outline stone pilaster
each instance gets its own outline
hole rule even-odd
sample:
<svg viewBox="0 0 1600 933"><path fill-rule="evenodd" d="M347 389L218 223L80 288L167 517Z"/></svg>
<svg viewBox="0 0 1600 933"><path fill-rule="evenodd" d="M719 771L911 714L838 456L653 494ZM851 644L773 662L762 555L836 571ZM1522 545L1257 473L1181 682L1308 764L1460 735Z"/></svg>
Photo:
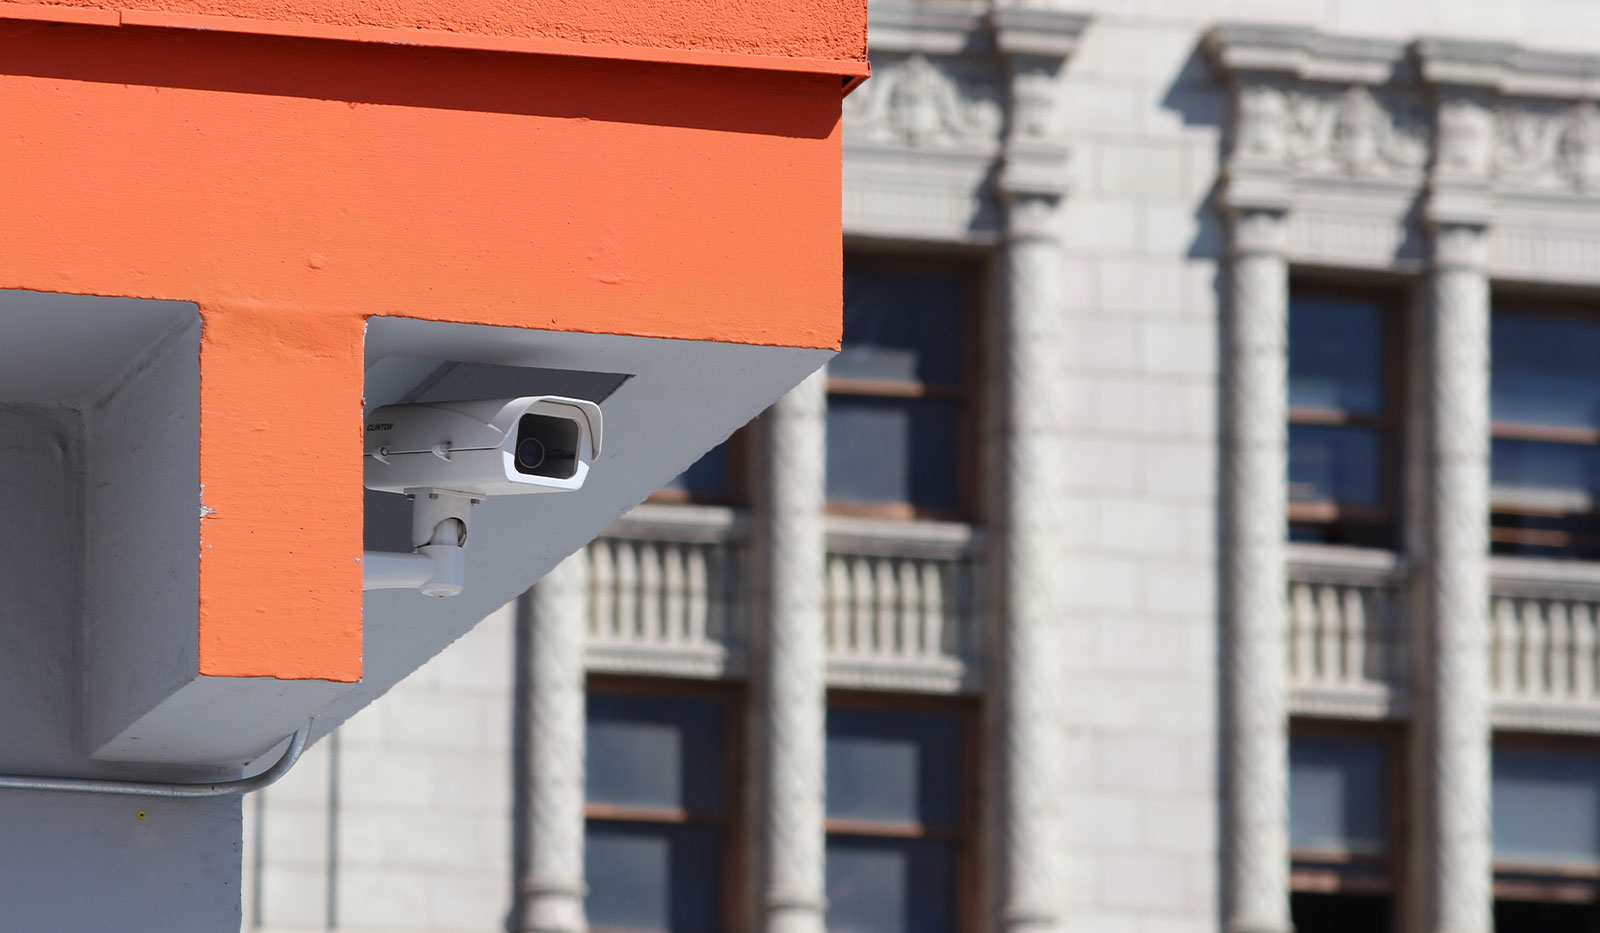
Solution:
<svg viewBox="0 0 1600 933"><path fill-rule="evenodd" d="M1489 933L1492 929L1492 864L1490 822L1490 748L1488 628L1489 331L1490 287L1486 270L1492 125L1488 91L1475 83L1440 83L1445 76L1471 79L1482 68L1478 48L1427 44L1421 49L1425 77L1434 81L1436 152L1423 213L1431 237L1432 261L1421 298L1421 463L1427 481L1411 484L1419 494L1413 513L1421 533L1414 542L1414 641L1412 759L1420 814L1410 853L1413 929L1426 933Z"/></svg>
<svg viewBox="0 0 1600 933"><path fill-rule="evenodd" d="M521 884L521 930L525 933L583 933L587 928L584 906L585 710L584 642L588 579L586 555L580 551L553 568L523 599L529 601L528 637L525 642L527 732L523 746L528 756L521 769L529 781L525 793L527 872Z"/></svg>
<svg viewBox="0 0 1600 933"><path fill-rule="evenodd" d="M1303 38L1295 34L1266 33L1246 43L1217 32L1211 38L1215 53L1230 70L1234 86L1231 145L1225 165L1223 203L1229 226L1221 315L1221 420L1219 499L1223 749L1223 895L1226 933L1284 933L1292 929L1289 907L1288 698L1285 540L1287 533L1287 321L1288 301L1287 220L1292 188L1287 131L1288 94L1283 56L1292 57Z"/></svg>
<svg viewBox="0 0 1600 933"><path fill-rule="evenodd" d="M824 592L825 587L824 478L826 455L826 369L812 375L771 407L762 419L761 479L758 548L762 594L757 615L752 683L755 693L751 734L754 772L758 775L754 840L760 869L756 892L756 928L764 933L820 933L824 928L824 766L826 694Z"/></svg>
<svg viewBox="0 0 1600 933"><path fill-rule="evenodd" d="M1057 222L1068 184L1067 153L1056 126L1060 73L1083 27L1083 20L1048 8L1004 6L993 11L996 44L1006 61L1011 109L998 185L1006 223L1000 282L1003 315L994 352L997 388L993 414L1003 427L995 457L994 603L993 693L995 736L991 775L997 792L995 929L1005 933L1056 930L1061 915L1060 746L1062 741L1061 630L1066 621L1063 533L1064 509L1061 390L1057 380L1063 369L1063 260Z"/></svg>
<svg viewBox="0 0 1600 933"><path fill-rule="evenodd" d="M1227 287L1223 315L1220 510L1224 749L1224 896L1227 933L1280 933L1290 930L1287 784L1288 704L1285 594L1287 365L1286 360L1288 265L1283 253L1285 218L1282 211L1268 207L1235 204L1231 213L1231 247L1226 260Z"/></svg>

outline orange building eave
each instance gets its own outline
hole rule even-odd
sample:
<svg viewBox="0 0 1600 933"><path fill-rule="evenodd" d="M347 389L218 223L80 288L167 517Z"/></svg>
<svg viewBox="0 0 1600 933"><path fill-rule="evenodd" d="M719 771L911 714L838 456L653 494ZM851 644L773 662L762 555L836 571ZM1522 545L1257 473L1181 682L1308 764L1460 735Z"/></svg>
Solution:
<svg viewBox="0 0 1600 933"><path fill-rule="evenodd" d="M714 49L662 47L621 43L595 43L548 37L504 36L437 30L279 20L195 13L0 2L0 19L118 27L125 26L229 32L242 34L583 58L816 74L835 74L841 77L842 92L846 95L870 75L870 66L864 58L824 58L724 51Z"/></svg>

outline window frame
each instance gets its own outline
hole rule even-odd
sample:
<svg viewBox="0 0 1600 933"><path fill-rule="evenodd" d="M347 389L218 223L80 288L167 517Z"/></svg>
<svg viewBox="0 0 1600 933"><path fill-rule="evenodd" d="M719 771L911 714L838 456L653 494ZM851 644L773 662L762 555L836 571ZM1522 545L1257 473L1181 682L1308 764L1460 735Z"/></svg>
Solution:
<svg viewBox="0 0 1600 933"><path fill-rule="evenodd" d="M982 733L979 705L975 697L879 692L864 690L828 689L826 700L828 709L843 708L952 715L956 722L960 741L957 826L950 828L925 826L921 824L835 818L828 816L824 805L825 841L836 836L876 839L926 839L954 842L956 882L954 893L955 913L953 928L957 933L981 930L981 900L983 864L980 849Z"/></svg>
<svg viewBox="0 0 1600 933"><path fill-rule="evenodd" d="M1568 549L1580 552L1575 558L1553 555L1512 551L1512 555L1548 559L1600 560L1600 531L1595 532L1588 547L1578 546L1574 540L1577 536L1568 530L1515 528L1502 525L1498 516L1505 515L1536 519L1571 520L1588 516L1600 518L1600 496L1587 512L1578 512L1524 500L1498 498L1492 481L1489 490L1489 539L1492 552L1499 544L1536 548ZM1575 299L1530 297L1497 289L1492 292L1490 308L1490 404L1493 405L1493 322L1496 315L1571 319L1585 319L1600 327L1600 317ZM1493 444L1500 440L1523 441L1600 449L1600 427L1576 427L1494 419L1490 410L1489 453L1491 472L1493 468Z"/></svg>
<svg viewBox="0 0 1600 933"><path fill-rule="evenodd" d="M724 680L700 680L590 673L586 679L585 696L596 693L609 695L713 699L722 704L724 713L723 814L688 813L680 808L654 808L589 802L585 789L584 810L586 836L590 820L656 825L710 825L722 827L718 834L721 854L719 921L722 929L736 929L744 924L743 867L745 859L744 794L745 692L742 684ZM592 926L591 933L667 933L662 932Z"/></svg>
<svg viewBox="0 0 1600 933"><path fill-rule="evenodd" d="M944 252L881 252L845 245L843 267L884 274L949 276L954 271L962 281L958 350L961 362L959 385L939 386L910 381L835 378L829 373L826 390L830 403L834 395L880 399L936 399L956 402L956 503L954 508L927 507L908 502L873 502L827 498L826 514L895 520L974 521L982 502L978 481L981 466L979 413L984 374L982 318L983 300L987 290L991 264L985 255L961 251Z"/></svg>
<svg viewBox="0 0 1600 933"><path fill-rule="evenodd" d="M1400 921L1406 914L1406 852L1409 844L1406 817L1409 793L1409 767L1403 723L1387 721L1366 722L1293 717L1290 722L1290 735L1311 738L1377 741L1385 763L1385 813L1386 851L1378 857L1346 851L1291 850L1290 892L1295 893L1326 894L1389 895L1392 929L1401 929Z"/></svg>
<svg viewBox="0 0 1600 933"><path fill-rule="evenodd" d="M1406 404L1408 388L1405 361L1411 303L1409 293L1399 284L1333 282L1313 275L1292 274L1288 294L1291 306L1296 298L1373 303L1380 311L1383 359L1379 368L1382 380L1383 406L1376 414L1355 413L1344 409L1289 405L1287 400L1286 434L1294 425L1367 428L1378 436L1378 506L1343 505L1334 500L1307 501L1290 498L1285 505L1288 526L1308 526L1328 531L1340 525L1371 529L1374 538L1386 541L1389 548L1398 547L1402 502ZM1286 395L1288 388L1288 364L1290 349L1285 339Z"/></svg>
<svg viewBox="0 0 1600 933"><path fill-rule="evenodd" d="M1494 901L1507 900L1544 903L1589 905L1600 904L1600 856L1590 866L1563 866L1502 860L1495 856L1491 837L1492 896ZM1600 744L1593 735L1541 734L1496 730L1491 734L1491 761L1494 750L1504 747L1538 752L1583 753L1600 757ZM1491 801L1493 791L1491 778Z"/></svg>

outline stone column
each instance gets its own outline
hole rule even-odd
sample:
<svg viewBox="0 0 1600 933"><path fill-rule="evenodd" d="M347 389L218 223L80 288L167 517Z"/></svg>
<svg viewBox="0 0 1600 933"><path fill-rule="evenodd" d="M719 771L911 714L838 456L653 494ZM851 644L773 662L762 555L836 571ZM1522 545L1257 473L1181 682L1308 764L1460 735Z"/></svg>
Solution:
<svg viewBox="0 0 1600 933"><path fill-rule="evenodd" d="M1227 284L1222 317L1222 435L1220 497L1224 776L1224 895L1227 933L1282 933L1291 929L1289 908L1288 767L1288 704L1285 594L1287 365L1286 361L1288 269L1284 253L1284 212L1255 205L1235 205L1231 211L1231 244L1226 260Z"/></svg>
<svg viewBox="0 0 1600 933"><path fill-rule="evenodd" d="M824 592L825 582L825 471L826 369L809 377L770 408L762 419L761 488L757 548L762 597L754 624L752 763L757 774L755 836L760 873L756 892L756 927L764 933L820 933L824 928L824 761L826 701Z"/></svg>
<svg viewBox="0 0 1600 933"><path fill-rule="evenodd" d="M588 573L586 553L579 551L553 568L525 597L528 618L524 651L526 728L524 772L527 776L525 820L527 871L521 885L521 932L526 933L583 933L587 928L584 906L585 752L585 639Z"/></svg>
<svg viewBox="0 0 1600 933"><path fill-rule="evenodd" d="M1063 538L1065 504L1061 373L1064 367L1063 255L1057 221L1068 186L1068 153L1058 126L1059 77L1084 25L1083 19L1046 7L998 6L992 14L998 46L1004 56L1010 85L1010 118L997 185L1006 220L1000 287L1002 315L993 352L995 392L992 420L1001 428L992 460L994 593L991 614L995 624L991 671L995 755L990 767L997 796L995 929L1001 933L1056 930L1061 920L1062 863L1060 746L1064 737L1061 630L1067 622Z"/></svg>
<svg viewBox="0 0 1600 933"><path fill-rule="evenodd" d="M1286 634L1287 438L1287 322L1288 300L1287 222L1293 187L1289 158L1289 94L1298 39L1249 29L1241 36L1224 29L1212 31L1207 43L1232 84L1232 120L1221 201L1228 224L1220 315L1219 625L1221 654L1223 907L1225 933L1285 933L1292 929L1289 898L1288 727L1288 662Z"/></svg>
<svg viewBox="0 0 1600 933"><path fill-rule="evenodd" d="M1065 613L1062 536L1063 510L1060 392L1055 380L1062 369L1061 247L1053 232L1054 200L1027 195L1009 197L1009 229L1003 257L1003 286L1006 302L1003 340L998 354L1006 430L1001 440L998 485L1003 488L995 538L997 650L993 688L997 705L996 774L999 797L999 930L1005 933L1054 929L1059 917L1060 811L1059 747L1062 739L1061 632Z"/></svg>
<svg viewBox="0 0 1600 933"><path fill-rule="evenodd" d="M1436 158L1423 216L1431 231L1432 263L1421 298L1421 464L1414 515L1421 534L1414 542L1413 698L1412 755L1420 816L1410 852L1414 929L1426 933L1488 933L1492 928L1492 864L1490 822L1490 745L1488 639L1489 280L1486 274L1490 119L1486 96L1463 88L1437 88Z"/></svg>
<svg viewBox="0 0 1600 933"><path fill-rule="evenodd" d="M1423 542L1416 577L1421 612L1414 630L1419 642L1413 734L1417 747L1419 801L1424 813L1413 850L1413 878L1428 920L1418 929L1433 933L1487 933L1491 930L1492 880L1490 845L1490 747L1488 657L1488 355L1489 285L1484 270L1469 257L1481 253L1482 228L1451 226L1434 228L1435 254L1424 297L1425 397L1429 408L1423 427L1429 482L1423 485Z"/></svg>

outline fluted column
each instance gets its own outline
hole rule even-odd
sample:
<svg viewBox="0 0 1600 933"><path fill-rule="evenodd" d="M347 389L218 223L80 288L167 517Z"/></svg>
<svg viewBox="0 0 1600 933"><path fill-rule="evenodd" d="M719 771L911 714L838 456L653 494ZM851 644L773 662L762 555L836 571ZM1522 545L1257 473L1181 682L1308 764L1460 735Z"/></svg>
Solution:
<svg viewBox="0 0 1600 933"><path fill-rule="evenodd" d="M764 933L821 933L824 927L824 769L825 687L824 550L826 370L812 375L772 406L762 419L761 486L758 547L762 593L752 674L755 698L752 734L758 805L756 842L761 870L756 893L756 927Z"/></svg>
<svg viewBox="0 0 1600 933"><path fill-rule="evenodd" d="M1489 286L1481 266L1461 262L1460 250L1476 252L1482 229L1450 227L1436 229L1436 261L1428 279L1423 333L1429 415L1423 420L1430 480L1425 486L1424 552L1418 567L1423 645L1414 733L1421 746L1419 783L1425 817L1416 850L1418 889L1429 912L1426 933L1489 933L1493 877L1490 859L1490 748L1488 661L1487 491Z"/></svg>
<svg viewBox="0 0 1600 933"><path fill-rule="evenodd" d="M1059 917L1060 849L1061 638L1067 600L1063 591L1063 508L1060 391L1056 381L1063 363L1060 244L1054 233L1055 198L1015 193L1008 200L1008 236L1004 250L1005 326L999 358L1007 429L1001 441L1001 497L997 545L999 646L997 678L1000 815L999 929L1008 933L1054 929Z"/></svg>
<svg viewBox="0 0 1600 933"><path fill-rule="evenodd" d="M1419 493L1415 516L1422 535L1414 543L1414 670L1413 761L1420 815L1411 851L1411 881L1416 894L1412 928L1423 933L1488 933L1492 928L1492 867L1490 821L1490 746L1488 640L1489 279L1486 274L1490 121L1487 94L1467 87L1437 87L1436 154L1424 216L1431 233L1432 261L1421 302L1422 462L1413 466L1426 472L1411 488ZM1425 53L1430 72L1442 64L1437 56Z"/></svg>
<svg viewBox="0 0 1600 933"><path fill-rule="evenodd" d="M1064 735L1061 630L1067 622L1063 536L1065 504L1061 373L1064 367L1063 253L1059 230L1060 210L1069 186L1069 154L1059 120L1062 73L1087 20L1047 4L999 4L990 14L1009 83L1010 110L997 186L1007 222L1001 267L1002 313L991 358L997 371L992 420L1001 428L993 457L993 557L995 581L991 611L995 626L992 671L995 740L991 774L997 792L995 929L1001 933L1031 933L1058 929L1062 915L1063 854L1060 750Z"/></svg>
<svg viewBox="0 0 1600 933"><path fill-rule="evenodd" d="M1223 315L1221 496L1221 581L1225 773L1223 777L1226 929L1230 933L1280 933L1290 930L1287 782L1288 706L1285 595L1287 363L1287 263L1284 255L1285 217L1281 211L1251 206L1233 209Z"/></svg>
<svg viewBox="0 0 1600 933"><path fill-rule="evenodd" d="M523 599L528 601L527 637L524 642L526 732L523 747L527 756L522 769L527 779L525 794L527 872L521 883L521 930L527 933L583 933L587 928L584 908L585 708L584 642L588 576L586 555L581 550L553 568Z"/></svg>

